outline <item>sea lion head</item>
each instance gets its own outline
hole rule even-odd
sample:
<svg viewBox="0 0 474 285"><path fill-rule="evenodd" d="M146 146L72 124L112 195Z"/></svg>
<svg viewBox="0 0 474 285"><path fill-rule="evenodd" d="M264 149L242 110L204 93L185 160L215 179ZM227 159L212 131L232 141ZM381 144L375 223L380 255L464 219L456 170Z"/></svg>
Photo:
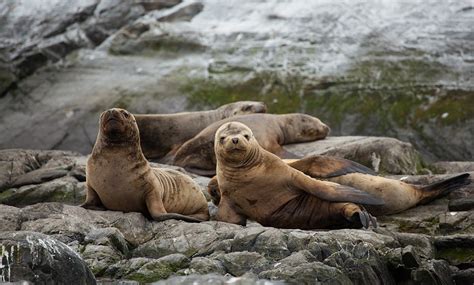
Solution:
<svg viewBox="0 0 474 285"><path fill-rule="evenodd" d="M312 141L325 138L330 132L330 128L320 120L317 118L309 115L303 114L287 114L286 126L283 127L285 134L285 143L299 142L303 142Z"/></svg>
<svg viewBox="0 0 474 285"><path fill-rule="evenodd" d="M105 111L100 115L100 119L99 136L107 143L115 144L119 144L129 142L135 142L139 140L139 132L137 124L134 117L131 113L126 110L118 108L113 108Z"/></svg>
<svg viewBox="0 0 474 285"><path fill-rule="evenodd" d="M226 117L254 113L266 113L267 109L265 103L256 101L237 101L239 102L235 102L224 105L217 109L222 110L222 111Z"/></svg>
<svg viewBox="0 0 474 285"><path fill-rule="evenodd" d="M259 145L250 128L239 122L230 122L225 124L224 124L216 131L214 147L217 159L222 159L231 164L237 165L241 165L247 162L249 162L258 150Z"/></svg>

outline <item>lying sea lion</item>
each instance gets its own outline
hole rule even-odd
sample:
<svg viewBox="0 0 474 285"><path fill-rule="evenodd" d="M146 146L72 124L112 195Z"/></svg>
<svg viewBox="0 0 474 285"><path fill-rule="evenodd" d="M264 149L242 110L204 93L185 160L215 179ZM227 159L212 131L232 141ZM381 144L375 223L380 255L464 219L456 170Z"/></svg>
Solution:
<svg viewBox="0 0 474 285"><path fill-rule="evenodd" d="M231 121L239 122L244 124L250 128L259 144L266 150L283 158L295 158L297 156L284 150L281 145L287 144L312 141L325 138L330 131L329 127L316 118L305 114L294 113L281 115L269 114L253 114L237 116L216 122L207 127L192 139L183 144L176 152L173 163L199 175L210 176L215 175L216 160L214 150L214 139L217 129L221 126Z"/></svg>
<svg viewBox="0 0 474 285"><path fill-rule="evenodd" d="M230 122L222 125L215 134L215 151L217 159L217 178L221 193L216 219L220 221L244 225L247 219L252 219L265 226L284 228L317 229L321 228L360 227L368 227L370 223L376 225L376 220L362 208L354 203L377 205L382 205L383 201L369 194L350 187L330 182L316 180L289 166L278 157L262 148L258 143L250 128L239 122Z"/></svg>
<svg viewBox="0 0 474 285"><path fill-rule="evenodd" d="M207 202L204 195L197 184L189 177L175 170L151 168L141 150L139 132L134 116L125 110L114 108L101 113L99 133L91 155L87 161L86 174L87 195L86 200L82 207L89 209L106 209L127 212L140 212L151 217L155 220L160 221L168 219L177 219L194 222L204 221L209 219Z"/></svg>
<svg viewBox="0 0 474 285"><path fill-rule="evenodd" d="M394 214L422 204L425 204L435 199L445 195L452 191L470 183L469 174L467 173L459 175L425 186L412 185L398 180L386 178L378 176L373 170L355 162L341 158L326 156L314 155L302 159L294 160L284 160L290 166L314 178L322 179L356 188L371 194L384 200L385 204L376 206L372 205L365 206L371 214L376 216ZM208 190L214 204L218 205L220 198L220 192L218 183L215 176L208 184Z"/></svg>
<svg viewBox="0 0 474 285"><path fill-rule="evenodd" d="M240 101L224 105L214 110L194 112L186 112L171 114L135 114L135 118L137 122L140 133L141 144L142 150L146 158L153 159L158 159L162 158L175 147L180 145L192 138L198 133L209 125L217 121L233 116L252 113L265 113L267 109L263 102L249 101Z"/></svg>

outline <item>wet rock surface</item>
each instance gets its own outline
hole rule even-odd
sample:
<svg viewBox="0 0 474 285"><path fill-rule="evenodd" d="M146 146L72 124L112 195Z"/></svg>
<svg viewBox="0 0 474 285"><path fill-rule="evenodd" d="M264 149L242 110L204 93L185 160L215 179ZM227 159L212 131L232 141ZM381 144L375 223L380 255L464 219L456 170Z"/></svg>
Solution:
<svg viewBox="0 0 474 285"><path fill-rule="evenodd" d="M1 259L0 274L0 281L5 282L10 282L29 281L35 284L49 284L53 279L55 283L64 284L96 284L94 276L86 264L76 252L63 243L47 235L41 234L36 232L22 231L11 232L7 231L0 233L0 255Z"/></svg>
<svg viewBox="0 0 474 285"><path fill-rule="evenodd" d="M262 284L263 280L283 281L293 284L311 284L317 282L324 284L395 284L407 282L434 284L466 284L472 281L474 234L472 211L449 211L448 204L459 197L473 198L473 185L468 186L430 204L418 207L396 215L379 217L379 228L367 230L353 230L309 231L267 228L251 221L247 227L212 221L197 224L171 220L159 223L150 220L139 213L88 210L72 205L82 202L69 200L69 206L48 191L55 186L50 182L58 180L71 187L80 182L86 157L69 152L21 150L2 150L0 156L5 160L15 161L14 167L5 168L0 173L4 177L11 177L10 181L50 167L67 170L63 177L47 176L40 182L35 178L18 188L38 185L34 192L38 200L22 200L14 206L0 204L0 236L11 233L36 232L68 246L61 249L67 252L75 251L99 281L105 284L114 280L128 280L135 282L160 282L166 284L219 282L215 284ZM443 176L429 175L425 176L406 176L413 183L430 183ZM204 188L206 178L194 177ZM10 191L7 185L0 192L0 196Z"/></svg>

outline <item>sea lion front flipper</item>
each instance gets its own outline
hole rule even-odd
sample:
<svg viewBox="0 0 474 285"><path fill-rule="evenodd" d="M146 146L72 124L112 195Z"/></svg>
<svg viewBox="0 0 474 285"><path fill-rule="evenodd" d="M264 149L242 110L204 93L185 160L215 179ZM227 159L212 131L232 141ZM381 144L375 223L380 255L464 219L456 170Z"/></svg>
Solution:
<svg viewBox="0 0 474 285"><path fill-rule="evenodd" d="M348 186L341 185L336 183L318 180L310 177L299 171L293 169L292 178L288 183L294 188L299 189L324 200L335 202L350 202L369 205L385 205L383 200L368 193Z"/></svg>
<svg viewBox="0 0 474 285"><path fill-rule="evenodd" d="M342 158L327 156L317 155L313 155L295 161L289 162L288 165L314 178L328 178L340 176L351 173L360 173L372 175L376 176L378 174L376 172L369 168L356 162Z"/></svg>
<svg viewBox="0 0 474 285"><path fill-rule="evenodd" d="M217 206L219 205L221 197L220 189L218 183L217 176L214 176L209 182L207 188L207 190L209 194L211 197L212 202Z"/></svg>
<svg viewBox="0 0 474 285"><path fill-rule="evenodd" d="M91 210L106 210L106 209L102 203L98 195L95 191L91 186L87 184L86 186L87 190L86 197L86 201L80 205L80 207Z"/></svg>
<svg viewBox="0 0 474 285"><path fill-rule="evenodd" d="M244 216L236 212L231 205L231 203L227 198L223 197L222 196L220 202L218 206L218 210L216 216L216 220L219 221L236 224L244 226L246 225L247 217Z"/></svg>

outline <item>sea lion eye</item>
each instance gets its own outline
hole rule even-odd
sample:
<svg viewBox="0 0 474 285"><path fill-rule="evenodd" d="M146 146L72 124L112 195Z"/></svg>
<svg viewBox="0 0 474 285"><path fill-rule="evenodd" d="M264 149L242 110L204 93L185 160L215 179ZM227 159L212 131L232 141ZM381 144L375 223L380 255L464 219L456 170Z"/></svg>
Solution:
<svg viewBox="0 0 474 285"><path fill-rule="evenodd" d="M225 137L220 137L220 143L222 144L224 141Z"/></svg>
<svg viewBox="0 0 474 285"><path fill-rule="evenodd" d="M244 136L248 141L250 138L251 137L247 134L245 134Z"/></svg>
<svg viewBox="0 0 474 285"><path fill-rule="evenodd" d="M129 118L129 113L125 111L122 111L122 114L126 117L124 118Z"/></svg>

